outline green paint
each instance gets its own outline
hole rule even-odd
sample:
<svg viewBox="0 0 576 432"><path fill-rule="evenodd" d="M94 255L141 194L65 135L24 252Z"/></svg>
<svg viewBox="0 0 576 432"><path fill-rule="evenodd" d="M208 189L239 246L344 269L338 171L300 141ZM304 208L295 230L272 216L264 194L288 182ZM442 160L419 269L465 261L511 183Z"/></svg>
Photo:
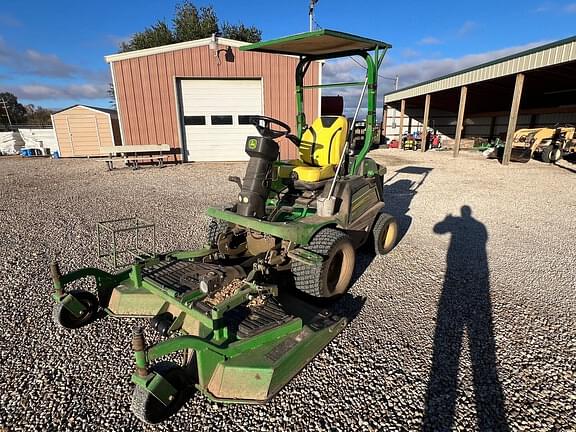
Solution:
<svg viewBox="0 0 576 432"><path fill-rule="evenodd" d="M258 143L256 139L250 139L248 142L248 147L251 149L256 149Z"/></svg>
<svg viewBox="0 0 576 432"><path fill-rule="evenodd" d="M289 240L301 245L307 245L315 233L323 227L331 225L336 225L338 222L336 218L321 218L313 216L299 219L291 222L272 222L264 221L249 217L239 215L230 211L213 208L208 208L207 214L212 217L239 225L246 228L250 228L282 239Z"/></svg>

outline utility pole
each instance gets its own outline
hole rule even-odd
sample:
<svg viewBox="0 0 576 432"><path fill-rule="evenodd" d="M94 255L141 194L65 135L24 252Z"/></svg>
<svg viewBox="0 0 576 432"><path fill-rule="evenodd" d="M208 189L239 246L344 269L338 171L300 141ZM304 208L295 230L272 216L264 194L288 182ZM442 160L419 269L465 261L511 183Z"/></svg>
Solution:
<svg viewBox="0 0 576 432"><path fill-rule="evenodd" d="M396 75L395 78L395 90L397 91L399 87L399 75Z"/></svg>
<svg viewBox="0 0 576 432"><path fill-rule="evenodd" d="M310 0L309 13L309 30L311 33L314 29L314 10L315 4L320 0Z"/></svg>
<svg viewBox="0 0 576 432"><path fill-rule="evenodd" d="M0 102L3 106L6 113L6 115L8 119L9 126L12 127L12 125L9 113L7 109L7 105L6 101L2 98L1 100L0 98Z"/></svg>

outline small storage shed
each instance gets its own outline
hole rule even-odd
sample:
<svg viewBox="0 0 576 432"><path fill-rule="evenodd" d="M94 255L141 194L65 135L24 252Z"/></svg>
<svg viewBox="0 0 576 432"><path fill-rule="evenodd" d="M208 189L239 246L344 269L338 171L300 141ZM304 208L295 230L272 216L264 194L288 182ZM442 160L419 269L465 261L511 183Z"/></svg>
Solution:
<svg viewBox="0 0 576 432"><path fill-rule="evenodd" d="M84 105L74 105L52 115L52 121L59 147L61 157L76 157L101 156L100 148L121 145L120 130L117 112L114 110Z"/></svg>

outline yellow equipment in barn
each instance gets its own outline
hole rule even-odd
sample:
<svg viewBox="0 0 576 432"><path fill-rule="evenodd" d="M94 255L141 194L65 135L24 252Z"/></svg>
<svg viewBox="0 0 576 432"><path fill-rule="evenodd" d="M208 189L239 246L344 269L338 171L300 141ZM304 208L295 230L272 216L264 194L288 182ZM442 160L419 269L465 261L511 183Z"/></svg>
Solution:
<svg viewBox="0 0 576 432"><path fill-rule="evenodd" d="M513 146L511 160L518 162L527 162L536 155L540 155L542 161L546 163L553 163L561 160L566 153L576 152L576 143L574 139L576 128L572 126L567 127L544 128L524 129L520 129L515 132L513 140Z"/></svg>

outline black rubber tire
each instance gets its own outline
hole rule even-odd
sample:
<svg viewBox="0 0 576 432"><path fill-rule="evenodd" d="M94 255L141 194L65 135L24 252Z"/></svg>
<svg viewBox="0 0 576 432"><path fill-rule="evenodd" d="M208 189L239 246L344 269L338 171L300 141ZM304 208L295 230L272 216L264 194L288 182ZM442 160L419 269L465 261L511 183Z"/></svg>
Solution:
<svg viewBox="0 0 576 432"><path fill-rule="evenodd" d="M553 163L557 162L562 159L562 152L560 149L553 145L548 145L548 146L544 148L541 155L542 157L542 161L546 163Z"/></svg>
<svg viewBox="0 0 576 432"><path fill-rule="evenodd" d="M303 248L326 257L321 266L312 266L293 260L292 269L296 288L306 294L320 298L337 299L346 293L349 287L355 264L355 251L349 236L343 232L333 228L324 228L317 232L308 245Z"/></svg>
<svg viewBox="0 0 576 432"><path fill-rule="evenodd" d="M68 329L76 329L91 323L97 316L99 305L97 297L93 294L86 291L75 290L70 292L67 294L72 295L84 305L87 309L83 315L79 317L74 316L69 310L65 308L63 304L59 303L54 306L52 315L54 322Z"/></svg>
<svg viewBox="0 0 576 432"><path fill-rule="evenodd" d="M380 213L375 223L372 231L374 247L376 254L380 255L384 255L390 252L396 244L399 230L397 221L394 217L386 213Z"/></svg>
<svg viewBox="0 0 576 432"><path fill-rule="evenodd" d="M189 376L183 368L171 362L161 362L152 366L151 371L158 373L177 389L177 392L174 399L166 406L155 397L139 385L135 386L131 405L131 409L135 416L142 421L151 424L156 424L165 420L174 414L185 405L193 393L194 389L192 381Z"/></svg>
<svg viewBox="0 0 576 432"><path fill-rule="evenodd" d="M212 247L216 247L219 235L226 232L227 228L227 223L223 221L220 221L216 219L211 219L208 225L207 232L207 240L208 244Z"/></svg>

